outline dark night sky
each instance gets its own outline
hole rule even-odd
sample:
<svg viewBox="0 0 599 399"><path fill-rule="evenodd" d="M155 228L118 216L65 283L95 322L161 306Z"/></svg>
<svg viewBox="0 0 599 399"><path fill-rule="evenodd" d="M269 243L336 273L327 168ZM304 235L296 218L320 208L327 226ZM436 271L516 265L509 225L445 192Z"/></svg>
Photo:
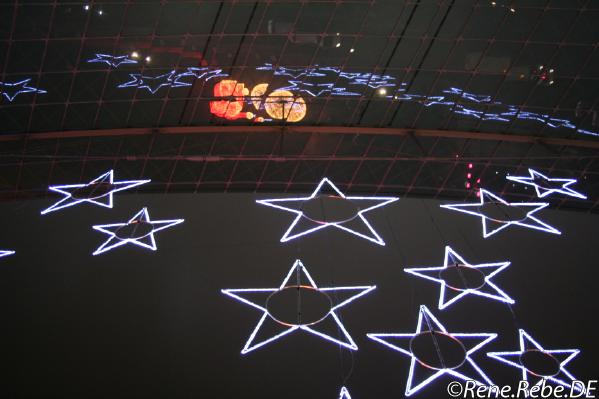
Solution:
<svg viewBox="0 0 599 399"><path fill-rule="evenodd" d="M451 332L497 332L499 337L472 357L497 384L516 383L520 372L486 357L486 351L517 350L517 327L524 328L546 348L579 348L582 352L567 368L580 380L597 378L598 349L596 327L599 242L598 215L546 210L540 213L542 219L562 230L562 237L515 227L483 240L479 219L439 208L434 200L404 199L367 215L388 246L380 247L332 228L284 245L278 242L293 215L255 204L254 199L268 197L243 194L116 195L113 210L84 205L40 217L39 212L53 200L0 204L1 219L0 248L17 250L16 256L0 259L0 383L4 398L80 398L295 398L336 399L344 377L353 365L353 373L346 383L354 399L403 397L410 359L365 338L368 332L414 332L420 304L426 304ZM220 294L221 288L277 287L296 258L300 258L320 285L377 285L377 289L338 312L360 349L353 354L308 334L297 332L245 356L239 352L259 319L260 312ZM449 244L473 264L509 260L513 264L493 280L515 300L516 323L507 305L478 297L469 296L443 312L436 309L439 285L403 273L403 267L442 265L444 245ZM129 245L96 257L90 255L107 237L91 228L93 224L125 221L143 206L147 206L153 219L185 218L185 223L157 234L157 253ZM443 398L449 377L443 377L416 397Z"/></svg>

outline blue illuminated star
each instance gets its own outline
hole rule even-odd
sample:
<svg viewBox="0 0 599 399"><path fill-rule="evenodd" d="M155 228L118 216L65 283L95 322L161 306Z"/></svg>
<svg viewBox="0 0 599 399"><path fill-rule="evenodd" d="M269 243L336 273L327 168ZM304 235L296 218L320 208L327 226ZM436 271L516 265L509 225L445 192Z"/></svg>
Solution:
<svg viewBox="0 0 599 399"><path fill-rule="evenodd" d="M113 193L125 190L150 182L151 180L114 181L114 171L110 170L88 183L56 186L50 186L49 190L65 195L65 197L51 206L40 212L42 215L81 203L86 202L91 203L108 208L112 208L113 204Z"/></svg>
<svg viewBox="0 0 599 399"><path fill-rule="evenodd" d="M480 217L482 222L483 233L483 237L486 238L512 225L516 225L559 235L561 232L553 227L541 221L533 215L540 210L547 207L550 203L509 203L492 193L484 189L480 189L480 203L456 204L451 204L441 205L442 208L448 209ZM525 217L514 220L508 215L500 219L484 213L488 211L483 209L486 199L491 199L486 203L492 203L499 204L506 207L511 207L517 209L521 209L526 212Z"/></svg>
<svg viewBox="0 0 599 399"><path fill-rule="evenodd" d="M117 68L123 64L137 64L138 62L137 60L131 59L128 55L116 56L105 54L101 54L97 53L95 57L87 61L89 63L104 63L113 68Z"/></svg>
<svg viewBox="0 0 599 399"><path fill-rule="evenodd" d="M352 286L319 288L312 278L302 262L298 259L294 263L281 285L277 288L224 289L220 292L259 310L263 313L258 323L252 332L241 352L243 354L248 353L295 331L301 330L307 332L351 350L357 350L358 347L344 326L336 313L337 310L375 289L377 286ZM292 324L279 321L267 310L267 298L289 287L296 288L302 287L316 290L325 294L330 294L331 307L327 314L318 321L310 324ZM258 340L257 335L266 322L269 328L277 328L280 332L267 338ZM342 334L343 338L336 338L323 331L325 327L320 327L326 322L333 322L337 330ZM264 301L259 301L255 298L258 294L265 297ZM297 280L293 283L288 282L293 275ZM341 301L337 298L342 295L346 298Z"/></svg>
<svg viewBox="0 0 599 399"><path fill-rule="evenodd" d="M339 394L339 398L337 399L351 399L349 392L346 387L342 387L340 392Z"/></svg>
<svg viewBox="0 0 599 399"><path fill-rule="evenodd" d="M376 232L364 216L365 213L393 202L400 199L397 197L382 197L346 196L327 178L323 178L310 196L292 198L256 200L256 202L260 204L296 214L296 217L280 240L283 243L328 227L337 228L380 245L384 246L385 242ZM356 217L362 222L362 227L366 227L367 232L360 232L346 226L349 222L330 222L314 221L306 217L304 213L301 209L302 204L313 199L319 195L326 183L340 198L348 200L357 205L362 203L370 205L356 213ZM303 231L301 227L295 232L296 227L300 221L308 225Z"/></svg>
<svg viewBox="0 0 599 399"><path fill-rule="evenodd" d="M98 205L107 208L112 208L113 196L114 193L142 185L152 180L132 180L114 181L114 171L111 170L97 177L88 183L70 184L62 186L51 186L47 189L64 195L65 197L50 207L45 209L41 213L42 215L85 202Z"/></svg>
<svg viewBox="0 0 599 399"><path fill-rule="evenodd" d="M290 85L283 87L277 90L287 90L297 92L303 92L310 95L310 96L317 97L328 92L332 95L347 96L358 96L361 94L355 92L347 91L346 88L339 87L335 87L334 83L312 83L294 80L289 80Z"/></svg>
<svg viewBox="0 0 599 399"><path fill-rule="evenodd" d="M9 250L0 250L0 258L8 256L15 254L15 251Z"/></svg>
<svg viewBox="0 0 599 399"><path fill-rule="evenodd" d="M179 87L186 87L191 86L191 83L182 82L178 80L179 74L177 75L174 70L168 73L154 77L145 76L141 74L129 74L133 80L122 84L118 86L119 88L134 87L141 89L145 89L154 95L161 87L170 87L174 88Z"/></svg>
<svg viewBox="0 0 599 399"><path fill-rule="evenodd" d="M188 67L186 72L179 73L176 77L177 80L182 77L191 76L195 77L196 79L200 79L204 78L205 82L209 80L216 77L225 77L230 75L223 73L222 69L217 69L210 67Z"/></svg>
<svg viewBox="0 0 599 399"><path fill-rule="evenodd" d="M492 385L493 383L472 359L471 355L496 338L498 334L490 333L449 333L436 317L425 306L421 304L420 308L417 327L415 333L386 333L366 334L369 338L384 345L393 350L401 353L410 357L411 361L405 392L405 396L410 396L422 389L444 375L448 375L466 381L473 381L478 385ZM412 339L423 333L430 333L433 340L435 340L435 334L443 335L461 345L465 353L465 357L462 363L453 367L437 368L427 365L412 352ZM416 376L416 372L424 375ZM439 353L440 360L443 354ZM426 328L423 330L423 322Z"/></svg>
<svg viewBox="0 0 599 399"><path fill-rule="evenodd" d="M413 275L436 282L440 284L440 293L438 305L439 310L443 310L467 295L472 294L492 299L511 304L516 302L491 281L492 278L506 268L510 266L510 262L487 263L474 265L469 264L456 252L450 247L446 245L445 252L444 265L436 267L414 268L406 268L404 271ZM475 269L485 275L483 286L472 288L466 288L452 287L442 276L442 271L452 267L461 268L470 268ZM466 281L463 285L467 286Z"/></svg>
<svg viewBox="0 0 599 399"><path fill-rule="evenodd" d="M540 385L547 381L569 388L573 387L576 391L581 392L585 390L577 384L572 384L577 379L566 370L565 366L581 352L577 349L566 349L546 350L525 331L522 329L519 330L519 342L520 350L511 352L491 352L486 355L494 359L513 367L521 369L523 381L527 381L531 378L537 380L534 385ZM536 374L526 368L522 362L522 356L530 352L538 352L551 357L558 363L558 369L556 374L543 376Z"/></svg>
<svg viewBox="0 0 599 399"><path fill-rule="evenodd" d="M29 82L31 81L31 78L28 78L18 82L14 82L10 83L0 82L0 95L4 96L11 103L18 95L28 93L46 94L47 92L44 90L29 86Z"/></svg>
<svg viewBox="0 0 599 399"><path fill-rule="evenodd" d="M533 169L528 169L530 176L507 176L506 178L511 181L517 182L523 184L533 186L539 198L543 198L552 194L557 193L572 197L583 199L587 199L587 196L570 188L569 186L576 183L577 179L557 178L550 178Z"/></svg>
<svg viewBox="0 0 599 399"><path fill-rule="evenodd" d="M98 255L120 246L130 243L153 251L157 250L154 234L157 232L181 223L185 220L184 219L164 220L151 220L146 207L141 210L125 223L118 223L102 225L96 225L92 228L110 236L92 255ZM128 230L125 232L122 228L129 228L133 231ZM119 236L119 234L126 235L126 237ZM141 232L136 231L141 228Z"/></svg>
<svg viewBox="0 0 599 399"><path fill-rule="evenodd" d="M302 76L313 77L322 77L326 76L326 75L318 71L319 67L317 65L315 68L311 67L303 68L289 68L282 66L275 66L270 63L265 63L264 65L256 68L258 70L273 71L274 76L288 76L292 78L297 79Z"/></svg>

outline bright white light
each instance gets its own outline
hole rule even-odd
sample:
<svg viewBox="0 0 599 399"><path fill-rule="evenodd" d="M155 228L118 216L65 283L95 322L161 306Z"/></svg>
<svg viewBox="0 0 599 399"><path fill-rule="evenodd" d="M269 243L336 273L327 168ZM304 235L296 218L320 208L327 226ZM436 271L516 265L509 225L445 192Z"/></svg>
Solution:
<svg viewBox="0 0 599 399"><path fill-rule="evenodd" d="M308 271L298 258L294 263L284 280L278 288L221 289L221 292L247 305L259 310L263 313L260 319L240 353L246 354L297 330L302 330L351 350L357 350L358 347L345 328L335 311L375 289L377 286L352 286L340 287L318 288ZM326 316L318 322L310 325L300 324L285 326L276 321L269 313L265 303L259 302L255 299L257 293L270 294L281 290L288 286L289 279L294 275L300 281L300 274L306 278L310 287L326 293L338 293L352 291L358 292L339 303L333 305ZM339 331L343 336L343 340L333 337L319 330L319 325L328 319L337 325ZM254 342L257 335L264 323L269 323L271 328L276 328L281 331L259 342ZM336 295L329 295L334 300Z"/></svg>
<svg viewBox="0 0 599 399"><path fill-rule="evenodd" d="M484 189L480 189L480 202L476 203L460 204L451 204L441 205L442 208L448 209L480 217L482 222L483 233L483 237L486 238L512 225L517 225L523 227L529 228L560 235L560 231L536 218L533 214L549 206L549 203L509 203L492 193ZM481 213L480 209L485 203L485 198L490 198L492 202L498 202L507 206L526 209L531 208L526 214L525 218L521 220L517 220L497 221L487 215Z"/></svg>
<svg viewBox="0 0 599 399"><path fill-rule="evenodd" d="M355 51L354 48L351 48L350 51L350 53L353 53Z"/></svg>
<svg viewBox="0 0 599 399"><path fill-rule="evenodd" d="M131 57L134 58L139 58L139 53L136 51L134 51L131 53Z"/></svg>
<svg viewBox="0 0 599 399"><path fill-rule="evenodd" d="M506 177L508 180L527 185L533 186L539 198L543 198L555 193L557 193L572 197L583 199L587 199L587 196L568 187L571 185L577 183L577 179L557 178L550 178L539 172L533 169L528 168L529 176L510 176Z"/></svg>
<svg viewBox="0 0 599 399"><path fill-rule="evenodd" d="M104 233L110 236L99 248L94 251L93 255L98 255L120 246L130 243L156 252L157 247L155 240L154 233L184 222L184 219L166 220L150 220L147 208L144 208L127 221L128 222L93 226L93 229ZM121 238L117 236L118 229L133 223L143 223L151 224L152 228L149 233L140 237L126 238Z"/></svg>
<svg viewBox="0 0 599 399"><path fill-rule="evenodd" d="M440 284L440 291L438 307L441 311L462 298L470 294L484 297L510 304L514 304L516 302L491 281L491 278L505 269L510 266L510 262L487 263L474 265L468 263L456 252L450 247L446 245L445 252L444 265L439 267L409 268L404 269L405 272ZM475 289L456 290L447 285L446 281L440 277L440 272L456 264L476 269L485 275L483 286Z"/></svg>
<svg viewBox="0 0 599 399"><path fill-rule="evenodd" d="M339 398L337 399L351 399L349 392L346 387L342 387L340 392L339 394Z"/></svg>
<svg viewBox="0 0 599 399"><path fill-rule="evenodd" d="M493 385L493 383L471 358L469 357L498 336L493 333L448 333L445 328L429 310L426 306L421 304L420 308L417 327L415 333L386 333L366 334L369 338L384 345L393 350L409 356L411 360L406 386L405 395L410 396L419 391L445 374L466 381L473 381L478 385ZM460 342L466 350L464 363L458 367L452 368L432 369L422 365L417 357L412 353L410 343L412 338L421 333L430 331L441 332ZM471 368L471 375L476 372L479 376L466 375L466 368ZM423 322L427 329L423 330ZM429 373L424 377L425 372ZM418 378L421 381L415 382ZM401 341L402 346L398 346ZM484 382L479 381L481 378Z"/></svg>
<svg viewBox="0 0 599 399"><path fill-rule="evenodd" d="M337 228L359 237L370 241L379 245L385 245L384 241L376 232L364 216L365 213L393 202L400 199L397 197L380 197L346 196L327 178L323 178L311 195L307 197L301 197L278 199L271 199L257 200L256 203L296 214L296 217L280 240L282 242L286 242L328 227ZM340 197L353 202L369 204L376 203L365 208L357 212L357 217L362 221L363 225L367 230L366 234L347 227L341 222L323 222L319 223L308 220L301 209L301 204L318 196L322 188L325 183L335 191ZM301 220L308 223L312 226L302 231L293 231ZM286 202L290 205L285 206Z"/></svg>
<svg viewBox="0 0 599 399"><path fill-rule="evenodd" d="M151 57L149 56L148 55L145 59L145 61L149 63L150 61L151 63Z"/></svg>
<svg viewBox="0 0 599 399"><path fill-rule="evenodd" d="M113 194L117 192L125 190L150 182L151 180L114 181L114 171L110 170L89 182L84 184L76 184L56 186L50 186L49 190L65 195L65 197L51 206L40 212L42 215L81 203L86 202L109 208L113 208ZM96 197L90 198L74 198L73 194L83 188L95 185L100 183L110 185L111 189L104 193Z"/></svg>
<svg viewBox="0 0 599 399"><path fill-rule="evenodd" d="M15 254L15 251L9 250L0 250L0 258L8 256Z"/></svg>
<svg viewBox="0 0 599 399"><path fill-rule="evenodd" d="M340 41L339 43L338 41L335 46L337 48L339 48L341 45Z"/></svg>
<svg viewBox="0 0 599 399"><path fill-rule="evenodd" d="M387 94L387 90L384 88L380 88L378 91L380 95L385 95Z"/></svg>
<svg viewBox="0 0 599 399"><path fill-rule="evenodd" d="M521 369L522 375L522 380L526 382L530 378L539 380L533 385L541 385L543 381L547 381L570 388L572 386L577 392L583 392L583 389L577 384L571 384L577 379L565 369L565 366L575 357L581 352L577 349L566 349L546 350L525 331L521 328L519 331L519 351L507 352L494 352L486 353L489 357L516 368ZM527 350L536 350L555 357L559 363L559 373L553 376L538 376L527 369L520 361L521 357Z"/></svg>

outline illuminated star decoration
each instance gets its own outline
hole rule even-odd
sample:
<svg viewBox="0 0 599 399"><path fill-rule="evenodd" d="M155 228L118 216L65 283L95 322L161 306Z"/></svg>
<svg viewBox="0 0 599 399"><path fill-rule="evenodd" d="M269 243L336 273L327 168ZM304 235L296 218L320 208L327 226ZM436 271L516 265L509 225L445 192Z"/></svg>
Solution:
<svg viewBox="0 0 599 399"><path fill-rule="evenodd" d="M116 56L109 55L105 54L101 54L97 53L95 57L86 61L89 63L104 63L113 68L117 68L123 64L138 64L138 60L130 59L128 55Z"/></svg>
<svg viewBox="0 0 599 399"><path fill-rule="evenodd" d="M242 350L241 354L246 354L265 345L277 340L295 331L301 330L307 332L351 350L357 350L358 347L344 326L336 313L337 310L375 289L377 286L354 286L319 288L312 278L302 262L298 259L294 263L284 280L278 288L222 289L222 293L263 312L261 317ZM335 301L335 296L344 293L352 293L349 297L336 304L332 303L330 310L320 321L310 324L283 324L277 321L269 312L266 306L266 300L262 302L256 302L256 294L261 294L265 296L269 296L290 286L289 281L293 275L297 276L297 285L290 285L296 288L300 286L317 290L326 294L331 293L337 294L331 296L331 300ZM277 327L282 331L271 337L257 341L256 336L265 323ZM324 322L334 324L338 332L343 335L343 339L339 339L319 330ZM300 283L301 276L305 277L307 283Z"/></svg>
<svg viewBox="0 0 599 399"><path fill-rule="evenodd" d="M151 220L146 207L141 210L125 223L118 223L102 225L96 225L92 228L110 236L99 248L94 251L93 255L98 255L120 246L130 243L155 251L157 250L154 234L157 232L181 223L185 220L184 219L164 220ZM135 234L135 224L140 226L144 224L148 224L151 228L143 231L139 236L133 236L126 238L118 237L119 230L124 227L133 227L133 234Z"/></svg>
<svg viewBox="0 0 599 399"><path fill-rule="evenodd" d="M523 381L528 381L529 377L539 378L535 385L541 385L544 380L567 387L573 386L579 392L583 391L578 384L571 384L577 379L564 368L570 361L581 352L577 349L566 349L546 350L525 331L522 329L519 330L519 340L520 350L511 352L491 352L486 354L490 357L513 367L521 369ZM521 362L521 356L528 351L538 351L553 357L559 362L559 369L558 373L552 376L540 376L533 373L526 368Z"/></svg>
<svg viewBox="0 0 599 399"><path fill-rule="evenodd" d="M311 195L307 197L256 200L257 203L296 214L296 217L280 240L282 242L286 242L328 227L337 228L370 241L379 245L384 246L385 242L376 232L364 216L364 214L374 209L381 207L398 200L398 197L374 197L352 196L346 196L327 178L323 178ZM367 232L363 233L347 227L341 222L318 222L307 219L301 209L301 205L305 202L317 197L321 191L325 183L329 186L342 198L359 204L362 201L366 203L370 203L375 202L375 204L367 207L357 212L356 216L363 223L362 227L366 227ZM310 225L304 230L301 228L295 229L301 219ZM299 205L300 209L296 209Z"/></svg>
<svg viewBox="0 0 599 399"><path fill-rule="evenodd" d="M506 179L523 184L533 186L539 198L543 198L552 194L557 193L572 197L583 199L587 199L587 196L570 188L569 186L576 183L577 179L557 178L550 178L533 169L528 169L530 176L507 176Z"/></svg>
<svg viewBox="0 0 599 399"><path fill-rule="evenodd" d="M346 89L342 87L335 87L333 83L312 83L294 80L289 80L290 85L277 89L280 90L285 90L297 92L302 92L308 94L313 97L317 97L323 94L328 92L332 95L349 96L359 96L360 93L346 91Z"/></svg>
<svg viewBox="0 0 599 399"><path fill-rule="evenodd" d="M29 82L31 81L31 78L28 78L21 81L17 82L10 83L0 82L0 94L6 98L11 103L18 95L28 93L46 94L47 92L44 90L29 86Z"/></svg>
<svg viewBox="0 0 599 399"><path fill-rule="evenodd" d="M188 67L186 72L179 73L177 76L177 79L188 76L192 76L196 78L196 79L200 79L204 78L205 82L209 80L216 77L226 77L230 75L223 73L222 69L217 69L209 67Z"/></svg>
<svg viewBox="0 0 599 399"><path fill-rule="evenodd" d="M145 76L141 74L130 74L132 80L117 86L120 88L135 87L139 89L145 89L154 95L161 87L169 87L173 88L180 87L186 87L191 86L191 83L183 82L179 81L179 77L173 69L171 72L154 77Z"/></svg>
<svg viewBox="0 0 599 399"><path fill-rule="evenodd" d="M405 393L406 397L412 395L446 374L465 381L471 380L480 385L492 385L493 383L471 358L469 357L498 336L493 333L448 333L445 328L425 306L421 305L419 314L418 323L415 333L386 333L366 334L369 338L410 357L411 361ZM443 368L439 369L427 366L419 360L411 350L411 339L420 334L429 332L435 334L443 334L458 341L463 345L465 352L465 358L462 364L452 368ZM416 377L417 373L425 373L425 376ZM427 328L423 330L423 322ZM483 382L478 380L482 378Z"/></svg>
<svg viewBox="0 0 599 399"><path fill-rule="evenodd" d="M351 399L349 392L346 387L342 387L340 392L339 394L339 398L337 399Z"/></svg>
<svg viewBox="0 0 599 399"><path fill-rule="evenodd" d="M444 265L436 267L416 268L406 268L404 271L415 276L439 283L441 285L438 306L439 310L443 310L467 295L471 294L480 296L511 304L516 302L491 281L492 278L506 268L510 266L510 262L501 262L472 265L467 262L456 252L450 247L446 245L445 252ZM460 268L470 268L478 270L484 275L484 283L481 287L475 288L467 288L463 289L451 286L442 277L441 272L451 267L456 267L460 273Z"/></svg>
<svg viewBox="0 0 599 399"><path fill-rule="evenodd" d="M548 206L550 203L509 203L492 193L484 189L480 189L480 203L456 204L451 204L439 205L443 208L460 212L480 217L482 221L483 237L486 238L512 225L517 225L523 227L529 228L560 235L562 233L553 227L543 222L533 215L540 210ZM484 205L486 199L490 199L490 202L496 202L509 207L519 208L524 210L529 209L524 218L517 220L497 220L483 213L480 208Z"/></svg>
<svg viewBox="0 0 599 399"><path fill-rule="evenodd" d="M109 208L113 208L113 193L125 190L150 182L151 180L114 181L114 171L110 170L88 183L56 186L50 186L49 190L63 194L65 197L51 206L40 212L42 215L81 203L86 202ZM77 192L85 191L83 189L91 189L89 195L81 198L76 196ZM104 192L103 188L110 188ZM95 190L99 190L96 194Z"/></svg>
<svg viewBox="0 0 599 399"><path fill-rule="evenodd" d="M8 256L15 254L15 251L9 250L0 250L0 258Z"/></svg>

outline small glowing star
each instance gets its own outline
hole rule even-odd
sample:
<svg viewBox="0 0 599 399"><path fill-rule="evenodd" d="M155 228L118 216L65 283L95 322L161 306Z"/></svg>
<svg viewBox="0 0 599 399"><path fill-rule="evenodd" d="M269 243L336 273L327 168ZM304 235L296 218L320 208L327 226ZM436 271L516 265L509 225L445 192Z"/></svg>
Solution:
<svg viewBox="0 0 599 399"><path fill-rule="evenodd" d="M438 305L439 310L443 310L467 295L472 294L492 299L511 304L516 302L491 281L491 278L506 268L510 266L510 262L501 262L472 265L468 263L456 252L451 247L445 246L445 254L444 265L437 267L415 268L406 268L404 271L413 275L439 283L441 287ZM452 286L443 278L442 272L452 267L458 268L458 273L460 272L459 268L471 268L481 272L485 276L482 287L460 289Z"/></svg>

